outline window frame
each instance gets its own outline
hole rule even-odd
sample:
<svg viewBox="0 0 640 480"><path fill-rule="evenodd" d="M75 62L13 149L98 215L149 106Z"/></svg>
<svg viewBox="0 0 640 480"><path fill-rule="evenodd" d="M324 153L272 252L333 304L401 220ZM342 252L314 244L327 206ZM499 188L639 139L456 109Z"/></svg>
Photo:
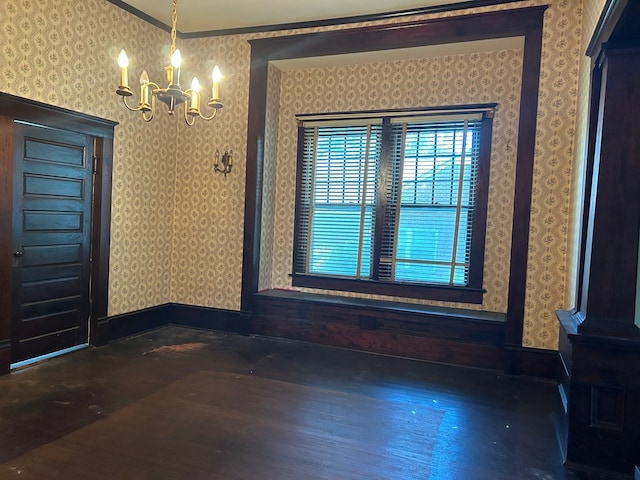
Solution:
<svg viewBox="0 0 640 480"><path fill-rule="evenodd" d="M482 304L485 248L493 117L497 103L484 104L376 111L330 114L298 115L297 159L292 272L292 286L320 289L424 299L478 304ZM380 153L380 170L375 225L383 225L387 205L386 188L379 183L388 182L393 162L392 127L391 118L399 116L452 115L482 113L476 182L476 189L470 253L468 281L467 285L447 285L443 284L401 281L378 280L378 269L384 228L374 228L371 278L361 279L303 273L296 273L297 250L301 237L300 227L302 212L301 192L303 185L303 173L305 128L301 119L313 118L342 119L382 117L382 147Z"/></svg>

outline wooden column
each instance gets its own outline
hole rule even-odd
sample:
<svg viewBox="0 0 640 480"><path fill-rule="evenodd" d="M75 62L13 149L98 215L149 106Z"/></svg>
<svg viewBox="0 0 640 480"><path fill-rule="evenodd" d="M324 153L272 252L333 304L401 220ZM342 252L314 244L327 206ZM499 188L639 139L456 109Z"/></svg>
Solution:
<svg viewBox="0 0 640 480"><path fill-rule="evenodd" d="M608 3L590 48L594 60L593 86L592 94L589 155L587 171L591 172L591 194L585 203L587 210L583 217L588 225L585 233L580 305L575 311L560 311L560 348L558 433L563 452L569 464L618 472L632 476L636 465L640 463L640 322L638 269L640 244L640 52L637 29L638 0L612 1Z"/></svg>

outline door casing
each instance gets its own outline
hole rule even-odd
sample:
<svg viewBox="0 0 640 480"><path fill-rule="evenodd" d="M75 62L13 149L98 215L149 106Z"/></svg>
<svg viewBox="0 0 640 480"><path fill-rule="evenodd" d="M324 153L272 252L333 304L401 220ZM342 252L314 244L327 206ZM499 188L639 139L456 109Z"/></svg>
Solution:
<svg viewBox="0 0 640 480"><path fill-rule="evenodd" d="M14 124L16 120L85 134L93 137L96 168L93 181L93 191L91 237L91 287L90 294L91 312L89 320L89 344L100 345L108 341L108 289L112 167L113 163L113 142L115 122L0 92L0 374L9 373L11 358L12 318L11 303L12 249Z"/></svg>

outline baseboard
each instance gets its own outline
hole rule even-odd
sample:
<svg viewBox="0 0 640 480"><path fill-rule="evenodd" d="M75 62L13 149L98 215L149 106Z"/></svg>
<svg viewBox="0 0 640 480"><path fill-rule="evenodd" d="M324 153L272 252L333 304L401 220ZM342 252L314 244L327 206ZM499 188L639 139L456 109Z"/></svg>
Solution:
<svg viewBox="0 0 640 480"><path fill-rule="evenodd" d="M89 343L94 346L100 346L104 345L108 342L109 338L109 324L110 322L108 317L101 317L90 321L90 330Z"/></svg>
<svg viewBox="0 0 640 480"><path fill-rule="evenodd" d="M109 317L108 328L108 336L109 340L117 339L133 335L171 323L170 316L171 309L169 304L165 304Z"/></svg>
<svg viewBox="0 0 640 480"><path fill-rule="evenodd" d="M170 303L109 317L107 323L98 321L99 331L97 338L101 339L106 337L111 340L133 335L170 324L200 329L221 331L244 334L248 333L249 325L240 312L214 308Z"/></svg>
<svg viewBox="0 0 640 480"><path fill-rule="evenodd" d="M557 380L558 365L560 360L558 351L533 348L526 347L522 347L521 354L521 375L552 379Z"/></svg>
<svg viewBox="0 0 640 480"><path fill-rule="evenodd" d="M359 326L317 324L285 316L272 317L264 316L252 319L247 312L173 303L169 303L110 317L108 323L98 322L100 329L98 337L113 340L171 324L186 327L243 334L256 333L262 335L295 339L396 355L408 356L425 360L500 370L502 348L496 340L472 342L438 336L432 337L424 334L417 336L398 331L393 332L371 331ZM558 360L558 351L510 346L503 351L512 368L504 369L509 373L552 379L556 379Z"/></svg>
<svg viewBox="0 0 640 480"><path fill-rule="evenodd" d="M182 304L169 304L165 306L169 308L168 315L169 323L176 325L200 329L222 331L241 334L249 334L249 324L246 316L241 315L241 312L208 307L194 306Z"/></svg>
<svg viewBox="0 0 640 480"><path fill-rule="evenodd" d="M11 356L11 340L2 340L0 343L0 375L8 374L10 372Z"/></svg>

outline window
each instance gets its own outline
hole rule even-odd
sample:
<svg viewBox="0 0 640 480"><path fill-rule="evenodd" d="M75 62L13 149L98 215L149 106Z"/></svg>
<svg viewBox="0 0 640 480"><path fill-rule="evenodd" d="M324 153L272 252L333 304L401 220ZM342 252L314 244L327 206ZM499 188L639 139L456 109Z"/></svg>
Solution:
<svg viewBox="0 0 640 480"><path fill-rule="evenodd" d="M392 295L481 303L484 244L493 104L452 111L391 112L340 118L306 117L301 120L298 141L298 171L293 285Z"/></svg>

